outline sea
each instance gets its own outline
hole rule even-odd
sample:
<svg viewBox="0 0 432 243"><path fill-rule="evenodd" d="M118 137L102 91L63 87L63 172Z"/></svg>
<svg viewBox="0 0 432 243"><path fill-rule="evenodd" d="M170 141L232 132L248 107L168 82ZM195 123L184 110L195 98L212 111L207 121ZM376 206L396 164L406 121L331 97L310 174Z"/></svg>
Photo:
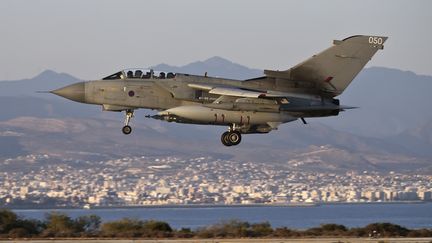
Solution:
<svg viewBox="0 0 432 243"><path fill-rule="evenodd" d="M167 222L173 227L177 229L184 228L189 228L194 229L234 219L245 221L252 223L264 222L268 222L274 227L287 227L293 229L305 229L331 223L344 225L348 227L363 227L370 223L383 222L387 222L400 225L411 229L428 228L432 228L432 203L365 203L361 204L327 204L311 206L230 206L219 207L215 206L189 207L154 207L120 208L76 209L18 209L13 211L22 217L43 220L49 212L59 212L64 213L73 218L85 215L94 214L100 216L103 222L127 218L146 220L154 219Z"/></svg>

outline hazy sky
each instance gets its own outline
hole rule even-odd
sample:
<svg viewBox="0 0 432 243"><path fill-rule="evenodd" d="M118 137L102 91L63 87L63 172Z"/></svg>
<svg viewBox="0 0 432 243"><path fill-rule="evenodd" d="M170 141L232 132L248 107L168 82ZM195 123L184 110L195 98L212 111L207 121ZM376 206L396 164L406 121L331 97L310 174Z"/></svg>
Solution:
<svg viewBox="0 0 432 243"><path fill-rule="evenodd" d="M65 72L84 79L96 79L128 67L146 67L161 63L182 65L199 60L203 60L216 55L253 68L283 69L288 68L319 51L331 45L333 39L340 39L357 34L385 35L390 37L383 50L368 65L391 67L432 75L432 1L363 0L359 1L342 0L338 1L269 1L239 0L195 1L161 0L149 1L77 0L69 1L51 0L0 0L0 80L20 79L33 76L46 69Z"/></svg>

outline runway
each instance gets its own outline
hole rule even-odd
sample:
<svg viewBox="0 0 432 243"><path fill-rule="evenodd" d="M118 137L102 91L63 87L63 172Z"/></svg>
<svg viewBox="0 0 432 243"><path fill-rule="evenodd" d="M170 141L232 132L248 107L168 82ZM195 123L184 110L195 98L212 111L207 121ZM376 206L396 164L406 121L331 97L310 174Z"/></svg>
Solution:
<svg viewBox="0 0 432 243"><path fill-rule="evenodd" d="M54 240L56 239L42 240L0 240L0 242L21 243L28 243L32 242L37 243L75 243L79 242L86 243L250 243L248 242L255 243L302 243L360 243L365 242L376 243L380 242L391 243L427 243L432 242L432 238L380 238L376 239L368 238L299 238L297 239L174 239L142 240L117 240L113 239L109 240L105 239L62 239Z"/></svg>

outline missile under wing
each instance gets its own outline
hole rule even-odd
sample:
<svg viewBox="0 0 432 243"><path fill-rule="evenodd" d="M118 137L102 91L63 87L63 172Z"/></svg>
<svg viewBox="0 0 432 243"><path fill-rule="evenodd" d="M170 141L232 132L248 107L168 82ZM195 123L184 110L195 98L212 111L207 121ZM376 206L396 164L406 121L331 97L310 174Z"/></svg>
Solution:
<svg viewBox="0 0 432 243"><path fill-rule="evenodd" d="M316 117L337 116L340 112L354 107L342 106L336 97L342 93L378 50L383 49L387 37L358 35L339 40L335 40L332 46L291 68L283 71L265 70L263 76L247 80L236 80L169 72L159 72L154 70L134 69L119 71L102 79L78 83L55 90L50 92L81 103L100 105L107 111L125 112L125 124L122 130L124 134L129 134L133 131L129 123L136 109L150 109L159 110L158 114L147 117L171 122L227 126L228 130L221 135L221 142L227 146L237 145L241 142L242 134L265 133L278 129L278 125L300 119L306 124L305 118Z"/></svg>

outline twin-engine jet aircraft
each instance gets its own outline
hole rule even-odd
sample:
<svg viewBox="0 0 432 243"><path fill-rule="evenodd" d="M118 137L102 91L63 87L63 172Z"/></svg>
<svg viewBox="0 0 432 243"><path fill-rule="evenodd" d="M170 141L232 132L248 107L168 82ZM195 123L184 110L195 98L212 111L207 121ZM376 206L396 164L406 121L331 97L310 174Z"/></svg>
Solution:
<svg viewBox="0 0 432 243"><path fill-rule="evenodd" d="M337 116L339 112L353 107L342 106L336 96L340 95L378 50L382 49L387 37L357 35L341 40L335 40L331 47L295 66L285 71L264 70L264 76L241 81L229 79L168 72L159 72L152 70L124 70L106 77L101 80L82 82L51 91L53 93L71 100L83 103L101 105L105 111L126 112L125 125L122 130L124 134L129 134L133 131L129 124L135 110L142 108L159 110L158 114L146 117L172 122L208 125L219 125L228 126L228 130L221 135L221 142L227 146L237 145L241 142L242 134L267 133L277 129L279 125L299 119L306 124L305 118L316 117Z"/></svg>

